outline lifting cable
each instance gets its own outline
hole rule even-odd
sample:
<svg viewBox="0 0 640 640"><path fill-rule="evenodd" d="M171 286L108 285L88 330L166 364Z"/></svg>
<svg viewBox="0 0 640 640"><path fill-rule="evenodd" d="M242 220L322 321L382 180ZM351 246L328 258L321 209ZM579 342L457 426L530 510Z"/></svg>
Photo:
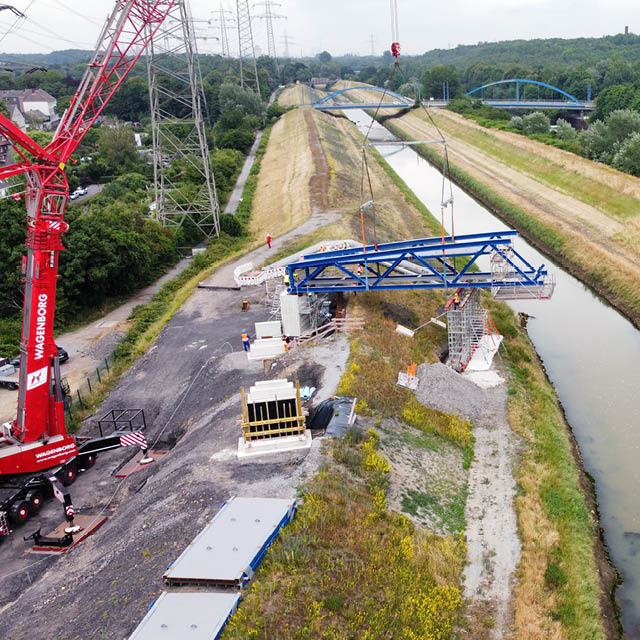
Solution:
<svg viewBox="0 0 640 640"><path fill-rule="evenodd" d="M360 210L362 231L363 251L366 251L366 246L364 220L364 215L370 207L372 212L375 251L378 249L378 244L376 230L375 202L369 168L366 153L366 147L369 140L373 125L377 120L381 107L387 94L388 89L397 69L406 83L410 83L399 63L400 51L397 0L390 0L392 40L391 52L395 60L393 69L391 74L384 84L384 91L367 131L362 149L361 202ZM445 210L451 205L451 236L455 241L454 208L454 200L450 169L448 147L446 139L422 101L419 102L430 122L437 132L439 137L438 143L443 145L442 179L441 192L441 235L443 245L445 241ZM365 172L370 199L365 203Z"/></svg>
<svg viewBox="0 0 640 640"><path fill-rule="evenodd" d="M376 226L375 203L369 167L366 153L366 149L374 123L377 122L378 114L387 94L388 88L399 66L400 47L399 38L397 0L390 0L392 40L391 51L395 59L393 70L389 78L385 81L383 94L377 107L373 118L369 124L362 147L361 199L361 204L360 211L362 231L363 251L366 252L366 244L364 222L364 215L371 207L373 224L374 244L375 250L378 251L378 244ZM365 180L365 171L370 198L366 203L364 198Z"/></svg>

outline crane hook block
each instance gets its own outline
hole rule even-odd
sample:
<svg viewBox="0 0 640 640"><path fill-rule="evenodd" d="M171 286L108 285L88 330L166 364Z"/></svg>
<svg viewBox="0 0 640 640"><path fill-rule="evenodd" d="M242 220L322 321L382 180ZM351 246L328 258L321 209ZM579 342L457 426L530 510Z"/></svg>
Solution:
<svg viewBox="0 0 640 640"><path fill-rule="evenodd" d="M397 61L400 55L400 43L396 42L393 42L391 46L391 52L394 57Z"/></svg>

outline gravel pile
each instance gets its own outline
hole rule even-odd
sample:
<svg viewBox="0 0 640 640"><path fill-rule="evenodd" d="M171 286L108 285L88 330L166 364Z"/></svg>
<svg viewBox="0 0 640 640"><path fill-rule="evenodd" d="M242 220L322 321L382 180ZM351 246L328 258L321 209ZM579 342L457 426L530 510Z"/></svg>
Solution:
<svg viewBox="0 0 640 640"><path fill-rule="evenodd" d="M85 350L85 355L86 355L96 360L103 360L111 356L115 350L118 344L126 333L122 331L113 331L102 338Z"/></svg>
<svg viewBox="0 0 640 640"><path fill-rule="evenodd" d="M503 410L500 406L501 393L491 392L482 388L467 378L442 363L422 364L418 369L418 375L420 382L416 393L416 397L420 403L447 413L454 413L468 419L475 425L485 425L489 426L496 421L496 413Z"/></svg>

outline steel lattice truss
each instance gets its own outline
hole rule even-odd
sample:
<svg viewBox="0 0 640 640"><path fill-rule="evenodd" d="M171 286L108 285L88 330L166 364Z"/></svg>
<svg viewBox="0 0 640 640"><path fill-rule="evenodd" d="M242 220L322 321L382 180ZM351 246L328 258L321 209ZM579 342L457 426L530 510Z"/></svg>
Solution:
<svg viewBox="0 0 640 640"><path fill-rule="evenodd" d="M260 87L259 83L252 28L251 17L248 0L237 0L237 18L241 85L243 88L252 90L258 95L260 95Z"/></svg>
<svg viewBox="0 0 640 640"><path fill-rule="evenodd" d="M166 227L179 227L190 221L207 237L219 234L219 206L204 122L205 101L192 21L186 0L176 0L175 4L151 43L147 63L151 109L156 217ZM172 164L172 160L185 160L183 170L188 172L201 185L189 194L181 187L183 175Z"/></svg>
<svg viewBox="0 0 640 640"><path fill-rule="evenodd" d="M317 253L305 257L303 261L287 265L291 293L311 293L349 291L372 291L402 289L446 289L462 287L491 289L495 297L503 299L528 297L535 298L550 298L556 285L543 265L536 269L513 248L513 239L518 235L516 231L503 232L447 237L426 238L364 247ZM490 257L490 270L482 270L482 256Z"/></svg>

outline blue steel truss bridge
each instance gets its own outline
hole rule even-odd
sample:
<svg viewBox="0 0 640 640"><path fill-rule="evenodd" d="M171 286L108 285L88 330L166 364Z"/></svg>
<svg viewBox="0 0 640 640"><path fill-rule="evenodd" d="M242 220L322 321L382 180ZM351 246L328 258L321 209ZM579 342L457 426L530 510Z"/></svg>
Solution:
<svg viewBox="0 0 640 640"><path fill-rule="evenodd" d="M513 246L517 230L491 233L425 238L310 254L300 261L287 265L289 288L291 294L375 291L414 289L489 289L496 299L551 298L555 287L555 280L543 265L537 268L528 262Z"/></svg>

